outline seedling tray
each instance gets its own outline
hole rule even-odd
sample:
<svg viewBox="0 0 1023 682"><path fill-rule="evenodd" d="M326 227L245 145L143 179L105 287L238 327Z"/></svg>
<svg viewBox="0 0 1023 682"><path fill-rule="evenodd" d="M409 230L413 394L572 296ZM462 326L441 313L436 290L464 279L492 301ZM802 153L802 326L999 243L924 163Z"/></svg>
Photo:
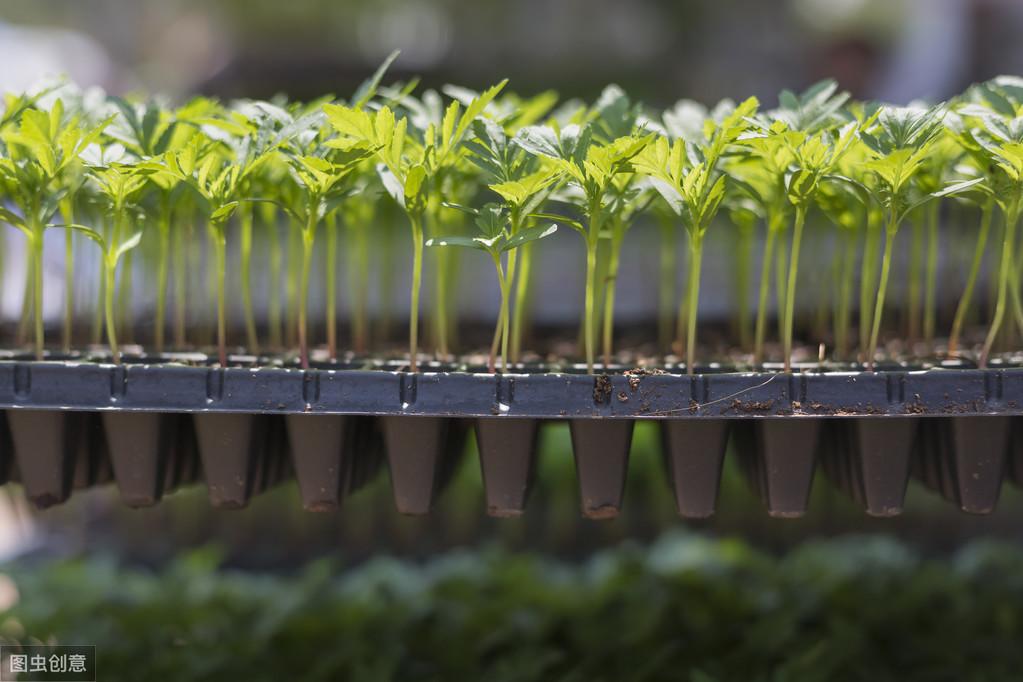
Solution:
<svg viewBox="0 0 1023 682"><path fill-rule="evenodd" d="M4 411L0 476L22 482L32 502L43 508L66 500L72 489L116 481L127 505L148 506L177 486L205 479L213 506L242 508L253 495L294 476L298 482L304 506L311 510L332 510L387 463L399 512L426 514L446 483L472 430L477 438L489 513L500 517L522 514L533 480L539 429L550 420L569 420L584 515L596 518L614 517L621 508L633 427L637 419L658 420L663 436L663 456L680 515L700 518L714 514L722 462L728 442L770 514L785 517L803 515L817 467L872 514L886 516L900 513L910 473L967 512L986 513L994 509L1004 477L1023 485L1023 368L900 370L878 372L704 373L693 376L636 371L617 374L490 374L339 369L229 368L167 364L110 365L72 362L0 361L0 406Z"/></svg>

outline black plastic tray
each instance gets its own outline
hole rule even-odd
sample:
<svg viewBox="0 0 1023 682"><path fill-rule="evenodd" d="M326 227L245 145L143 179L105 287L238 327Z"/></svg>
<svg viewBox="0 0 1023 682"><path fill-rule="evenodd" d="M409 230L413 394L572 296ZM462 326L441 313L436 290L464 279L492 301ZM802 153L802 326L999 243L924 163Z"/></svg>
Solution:
<svg viewBox="0 0 1023 682"><path fill-rule="evenodd" d="M0 480L19 480L36 506L45 507L66 500L74 488L116 481L127 505L148 506L178 486L205 479L213 506L242 508L253 495L294 476L307 510L337 509L345 497L387 465L398 511L415 515L428 512L454 470L467 438L475 430L489 513L498 517L522 514L534 479L539 429L552 420L568 420L578 474L582 514L594 518L615 517L622 505L633 428L637 419L659 419L666 473L681 516L704 517L714 514L722 464L728 444L770 514L784 518L804 514L817 468L874 516L899 514L911 474L965 511L984 514L994 509L1004 479L1023 484L1023 369L910 371L824 374L588 375L568 374L501 375L340 370L228 369L166 365L107 365L0 361Z"/></svg>
<svg viewBox="0 0 1023 682"><path fill-rule="evenodd" d="M1023 369L893 371L877 372L727 373L690 376L673 374L535 374L411 373L398 371L261 368L214 368L173 365L116 365L27 361L0 363L0 407L49 409L326 414L454 417L605 418L782 417L792 416L999 415L1023 414Z"/></svg>

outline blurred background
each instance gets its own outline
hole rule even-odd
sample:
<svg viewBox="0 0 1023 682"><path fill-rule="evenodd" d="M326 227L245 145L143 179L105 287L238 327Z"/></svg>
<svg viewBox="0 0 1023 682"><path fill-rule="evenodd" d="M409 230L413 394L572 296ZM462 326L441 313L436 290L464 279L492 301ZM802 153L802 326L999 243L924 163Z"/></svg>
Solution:
<svg viewBox="0 0 1023 682"><path fill-rule="evenodd" d="M1018 0L581 0L290 0L89 0L4 0L0 7L0 90L22 89L44 76L65 73L82 86L98 85L113 93L159 92L180 100L193 93L230 97L269 97L282 92L297 99L352 91L393 48L403 50L390 75L398 79L420 75L426 88L452 83L478 88L509 76L511 88L525 95L553 88L566 97L594 98L611 81L652 106L665 106L682 97L709 102L755 95L772 107L781 88L800 89L823 77L834 77L855 96L904 103L920 98L941 101L975 82L1004 73L1023 74L1023 3ZM316 558L331 557L351 566L386 553L417 561L455 548L499 546L514 552L535 551L573 562L627 542L647 543L669 529L715 536L737 536L770 554L782 554L809 540L848 534L890 534L927 556L943 557L973 539L996 538L1018 545L1023 538L1023 494L1006 485L998 511L990 517L969 517L913 481L903 517L871 520L818 476L808 516L801 520L769 519L728 455L718 516L700 523L679 520L663 473L656 426L644 423L637 428L623 516L599 523L580 519L567 426L555 424L544 431L538 490L524 519L498 520L486 518L477 456L470 438L460 467L434 515L422 519L400 518L393 510L386 472L335 513L303 513L293 482L267 492L243 512L210 510L202 485L178 492L152 510L126 510L112 486L77 492L68 504L42 513L29 510L11 485L0 492L0 557L34 560L73 556L111 556L128 565L160 568L190 549L218 546L221 566L289 575ZM640 300L640 289L630 289L630 271L651 287L653 279L640 242L624 262L622 301ZM727 307L728 260L706 270L707 314ZM465 305L489 315L496 290L487 298L467 286ZM564 310L576 310L573 294L564 296ZM573 257L578 255L572 236L563 236Z"/></svg>

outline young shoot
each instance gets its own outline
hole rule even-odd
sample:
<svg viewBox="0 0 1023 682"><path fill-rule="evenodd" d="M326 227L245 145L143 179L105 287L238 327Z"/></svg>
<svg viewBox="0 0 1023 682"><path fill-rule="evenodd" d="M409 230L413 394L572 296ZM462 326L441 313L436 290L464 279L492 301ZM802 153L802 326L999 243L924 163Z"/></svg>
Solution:
<svg viewBox="0 0 1023 682"><path fill-rule="evenodd" d="M424 216L431 201L439 205L441 188L440 176L448 164L456 163L464 150L462 146L473 120L479 116L507 83L503 81L478 96L463 110L457 100L449 105L439 127L429 123L419 139L409 133L409 118L399 117L387 106L380 107L374 115L358 107L328 104L323 107L328 119L338 135L327 144L346 146L361 144L376 150L377 170L386 191L405 211L411 227L413 247L412 283L410 296L409 347L409 369L418 372L418 332L424 237Z"/></svg>
<svg viewBox="0 0 1023 682"><path fill-rule="evenodd" d="M49 111L32 108L22 109L19 122L0 130L0 140L7 153L0 157L0 175L6 188L6 194L17 207L19 213L0 206L0 217L26 235L30 257L26 290L31 292L31 315L34 322L34 345L36 358L42 361L44 348L43 291L43 252L44 232L67 194L68 188L62 177L79 163L79 155L98 139L108 121L95 126L82 127L77 116L66 117L62 102L58 99Z"/></svg>
<svg viewBox="0 0 1023 682"><path fill-rule="evenodd" d="M620 137L607 144L594 142L590 126L569 125L562 129L540 126L532 126L521 129L515 139L515 143L533 155L550 159L557 171L574 191L563 195L563 200L571 201L584 217L585 223L562 215L539 213L538 217L567 225L577 230L583 238L586 251L586 272L584 305L583 342L588 374L593 373L596 335L595 294L598 284L596 275L598 245L613 216L617 175L633 173L631 162L651 141L654 136L639 137L630 135Z"/></svg>
<svg viewBox="0 0 1023 682"><path fill-rule="evenodd" d="M720 161L727 148L736 142L748 126L748 118L755 113L758 103L754 97L746 100L714 127L706 142L700 145L690 145L678 138L673 144L662 136L646 146L633 161L632 165L636 172L647 176L681 222L689 237L689 278L685 305L686 327L686 373L693 374L695 370L697 313L704 239L725 198L728 178L720 168Z"/></svg>
<svg viewBox="0 0 1023 682"><path fill-rule="evenodd" d="M890 272L895 238L899 227L913 210L940 196L945 196L964 191L979 183L978 179L950 186L937 193L921 195L916 182L916 177L937 141L942 130L946 109L942 105L930 108L885 107L881 109L875 127L860 134L869 151L869 159L865 166L866 170L875 177L876 184L861 183L860 187L884 210L884 249L873 314L869 343L866 353L867 370L873 371Z"/></svg>
<svg viewBox="0 0 1023 682"><path fill-rule="evenodd" d="M513 235L511 212L507 207L496 204L487 204L481 209L465 209L474 216L474 223L480 235L472 237L456 236L427 239L426 246L453 246L480 250L490 255L496 271L500 292L500 310L495 330L495 338L500 334L501 342L501 369L507 372L508 366L510 276L510 268L506 267L507 261L519 246L545 238L557 231L557 225L537 226L517 229ZM495 350L492 346L487 366L491 373L496 372L497 363Z"/></svg>

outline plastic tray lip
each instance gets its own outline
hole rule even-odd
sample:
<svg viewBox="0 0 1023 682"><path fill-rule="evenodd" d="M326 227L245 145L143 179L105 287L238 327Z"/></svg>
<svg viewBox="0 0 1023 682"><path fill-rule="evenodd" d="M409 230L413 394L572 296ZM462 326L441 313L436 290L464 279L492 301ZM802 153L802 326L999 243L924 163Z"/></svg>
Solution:
<svg viewBox="0 0 1023 682"><path fill-rule="evenodd" d="M302 369L287 367L240 367L192 366L167 362L117 365L74 360L62 361L0 360L0 409L105 410L226 413L392 415L447 417L511 417L553 419L623 418L634 419L1023 415L1023 368L890 370L871 372L716 372L692 375L646 373L590 375L564 372L489 374L473 372L428 371L419 373L388 369Z"/></svg>

